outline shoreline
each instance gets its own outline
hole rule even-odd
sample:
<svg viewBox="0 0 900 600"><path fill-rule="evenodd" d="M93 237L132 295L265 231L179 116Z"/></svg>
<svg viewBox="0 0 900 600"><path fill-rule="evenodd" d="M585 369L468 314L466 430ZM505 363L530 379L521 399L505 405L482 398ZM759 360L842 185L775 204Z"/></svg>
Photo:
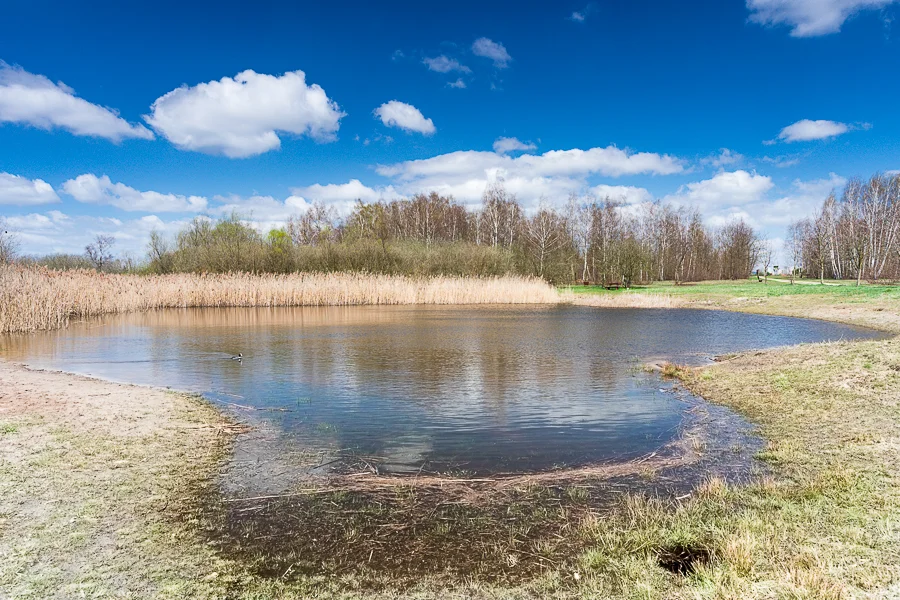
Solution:
<svg viewBox="0 0 900 600"><path fill-rule="evenodd" d="M187 394L150 386L135 386L131 384L110 382L102 379L52 370L33 370L26 366L0 359L0 377L4 382L4 390L0 395L0 446L29 429L36 428L42 431L39 435L27 434L32 440L56 436L92 439L117 440L134 451L133 442L150 443L157 447L165 447L171 470L179 473L182 480L209 492L209 477L220 469L230 443L229 425L222 423L228 416L206 400L198 401ZM733 379L740 380L742 374L756 370L776 367L785 362L798 361L803 364L818 355L827 355L864 346L876 347L897 345L898 336L874 342L844 342L788 347L742 354L724 360L711 367L690 370L684 377L685 386L711 404L731 406L747 418L750 423L760 427L760 435L772 445L771 422L746 404L726 396L735 390L726 385L717 386L718 378L708 379L703 373L725 372ZM206 581L210 589L220 589L219 572L226 571L233 574L242 571L237 566L242 556L230 557L217 554L195 527L169 523L163 529L174 529L191 542L173 550L173 559L183 570L174 579L194 577L190 572L209 571L206 576L217 575ZM148 430L137 428L122 436L108 429L104 419L98 419L98 402L89 398L110 396L118 393L129 397L125 403L131 403L135 396L148 399L144 408L159 411L161 415L174 414L172 420L162 420ZM7 391L10 372L18 369L22 373L42 374L58 380L55 387L64 399L62 414L53 414L52 401L35 402L10 410L9 406L18 396ZM856 306L852 315L836 315L850 318L845 320L821 316L803 315L807 317L861 326L873 319L884 316L884 309ZM678 308L717 309L788 316L799 316L778 311L779 305L771 303L757 303L754 310L745 310L717 305L697 305L696 301L682 303ZM28 539L28 533L16 529L17 525L10 525L8 506L0 509L0 552L0 559L4 557L8 548L4 538L18 535ZM8 459L12 454L7 450L0 452L0 473L9 472L19 476L17 482L21 485L27 484L28 477L22 480L22 474L16 472L15 465L21 463L22 458ZM122 585L117 582L118 590L129 589L140 597L154 596L144 574L136 578L140 583ZM173 501L183 510L202 519L201 510L189 502L184 506L185 498L168 490L170 498L164 506L169 507ZM7 586L17 582L17 576L8 568L0 567L0 591L16 590ZM93 537L116 537L116 519L113 515L102 530L93 530ZM148 513L156 523L150 529L159 528L163 513L170 509L159 510L158 506L152 506ZM900 330L899 320L884 322L878 330L895 334ZM189 554L202 546L205 550L199 554L201 566L184 556L184 550ZM697 502L702 502L712 491L702 485L696 492ZM50 447L41 439L35 452L40 455ZM56 591L56 597L64 597L67 590L71 592L73 588L64 586ZM33 377L25 375L26 385L36 385L30 393L39 388ZM540 579L549 563L545 563L534 575ZM373 590L390 585L389 581L374 584ZM892 567L884 571L889 578L898 572ZM194 468L183 469L192 462L184 459L194 456ZM425 587L432 585L431 578L425 577ZM27 443L20 438L15 445L20 447ZM77 400L72 399L72 390L64 388L75 388ZM338 586L332 590L337 595L343 588ZM820 310L819 315L830 314L828 310ZM153 498L166 496L166 493L157 493ZM124 423L134 423L133 419L126 418ZM39 588L48 593L52 587ZM102 575L99 579L101 587L105 579ZM786 473L779 473L776 478L783 478ZM120 495L112 488L113 497ZM679 501L672 510L678 511ZM96 477L93 473L86 481ZM578 560L570 556L567 561ZM207 565L217 565L214 570ZM129 471L126 467L117 471ZM164 483L172 479L160 479ZM271 583L262 583L263 588ZM521 582L516 585L530 585ZM573 304L584 305L578 301ZM55 597L49 593L46 597Z"/></svg>

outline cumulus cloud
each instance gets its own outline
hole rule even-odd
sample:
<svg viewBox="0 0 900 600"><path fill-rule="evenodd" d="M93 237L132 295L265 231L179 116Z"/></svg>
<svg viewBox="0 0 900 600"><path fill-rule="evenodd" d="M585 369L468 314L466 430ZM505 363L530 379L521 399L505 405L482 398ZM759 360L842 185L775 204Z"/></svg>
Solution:
<svg viewBox="0 0 900 600"><path fill-rule="evenodd" d="M109 205L128 211L157 212L202 212L207 206L207 199L203 197L159 193L154 191L140 191L121 183L113 183L108 176L98 177L92 174L84 174L63 183L62 190L80 202Z"/></svg>
<svg viewBox="0 0 900 600"><path fill-rule="evenodd" d="M214 216L225 216L235 213L262 232L275 227L280 227L293 216L306 210L310 207L310 203L304 198L292 195L282 201L271 196L254 195L249 197L234 195L224 196L220 195L213 198L216 204L210 206L207 212Z"/></svg>
<svg viewBox="0 0 900 600"><path fill-rule="evenodd" d="M441 55L433 58L424 58L423 62L428 68L430 70L441 73L446 73L456 71L466 73L471 73L471 69L468 67L462 64L456 59L450 58L445 55Z"/></svg>
<svg viewBox="0 0 900 600"><path fill-rule="evenodd" d="M739 206L762 200L765 196L774 186L770 177L748 172L744 170L729 172L722 172L709 179L691 183L681 187L676 193L665 197L665 201L678 205L685 205L696 206L702 210L707 210L712 207L731 206Z"/></svg>
<svg viewBox="0 0 900 600"><path fill-rule="evenodd" d="M793 181L789 190L773 200L769 200L745 207L754 216L749 220L762 228L785 227L792 222L810 215L820 207L822 203L832 191L839 191L848 182L845 178L831 172L827 178L808 180L797 179Z"/></svg>
<svg viewBox="0 0 900 600"><path fill-rule="evenodd" d="M726 148L721 148L718 154L702 159L701 163L710 165L716 168L719 168L736 164L741 162L745 159L743 155Z"/></svg>
<svg viewBox="0 0 900 600"><path fill-rule="evenodd" d="M155 215L149 215L136 219L124 221L116 218L88 216L71 216L55 210L42 213L33 213L8 217L7 221L15 230L21 242L23 253L41 255L52 253L65 253L82 254L86 245L99 234L112 236L115 240L114 252L118 255L127 254L137 257L144 254L150 232L154 230L173 235L186 224L187 220L164 221Z"/></svg>
<svg viewBox="0 0 900 600"><path fill-rule="evenodd" d="M485 37L476 40L472 46L472 53L478 56L490 59L496 68L506 68L512 60L512 58L502 43L495 42Z"/></svg>
<svg viewBox="0 0 900 600"><path fill-rule="evenodd" d="M23 177L0 171L0 205L14 205L29 206L54 203L61 201L51 185L40 179L31 180Z"/></svg>
<svg viewBox="0 0 900 600"><path fill-rule="evenodd" d="M653 201L653 196L647 189L633 186L616 186L601 184L590 188L590 193L600 199L608 198L612 200L620 201L630 205L634 205Z"/></svg>
<svg viewBox="0 0 900 600"><path fill-rule="evenodd" d="M625 175L646 174L666 175L682 172L684 168L681 160L671 156L645 152L634 153L611 146L603 148L599 147L586 150L578 149L549 151L539 155L525 154L514 158L493 152L473 151L459 151L440 155L427 159L412 160L390 165L380 165L376 170L379 174L408 181L434 177L450 177L483 176L486 172L502 170L509 174L532 176L584 176L596 174L614 177Z"/></svg>
<svg viewBox="0 0 900 600"><path fill-rule="evenodd" d="M379 166L375 169L378 174L392 179L394 190L403 195L432 191L453 196L461 202L472 205L479 203L487 183L502 179L508 192L516 194L526 208L536 205L542 195L552 202L562 203L570 193L583 193L590 185L589 178L595 176L617 177L626 175L679 173L685 170L682 161L672 156L652 153L635 153L610 146L606 148L577 149L547 152L539 155L525 154L515 157L497 152L475 151L459 151L430 158ZM624 196L630 200L642 194L616 185L607 188L611 197ZM598 191L606 195L602 187Z"/></svg>
<svg viewBox="0 0 900 600"><path fill-rule="evenodd" d="M157 132L181 149L223 155L233 158L245 158L281 148L279 133L306 135L320 142L334 141L343 113L318 84L307 84L305 73L299 70L276 76L246 70L233 77L176 89L155 100L151 107L151 114L143 117Z"/></svg>
<svg viewBox="0 0 900 600"><path fill-rule="evenodd" d="M465 89L467 86L465 82L462 78L458 78L457 80L453 82L449 82L447 85L448 87L460 89Z"/></svg>
<svg viewBox="0 0 900 600"><path fill-rule="evenodd" d="M154 139L153 133L142 125L129 123L120 117L114 110L91 103L75 95L74 90L61 82L55 84L45 76L30 73L19 67L0 61L0 123L5 122L24 124L47 130L59 127L76 135L99 137L118 142L125 138Z"/></svg>
<svg viewBox="0 0 900 600"><path fill-rule="evenodd" d="M431 135L435 133L436 129L433 122L430 118L425 118L423 114L414 106L396 100L392 100L376 108L374 112L375 116L379 118L384 125L391 127L397 127L408 132L417 132L426 135Z"/></svg>
<svg viewBox="0 0 900 600"><path fill-rule="evenodd" d="M523 142L514 137L499 137L493 144L493 148L496 153L505 154L516 151L526 151L535 150L537 147L533 142Z"/></svg>
<svg viewBox="0 0 900 600"><path fill-rule="evenodd" d="M838 136L847 133L856 127L847 124L828 120L813 120L805 119L794 123L782 129L778 136L778 140L790 143L826 139ZM864 124L861 128L867 129L871 126Z"/></svg>
<svg viewBox="0 0 900 600"><path fill-rule="evenodd" d="M383 199L389 200L401 197L391 185L378 188L369 187L363 184L357 179L352 179L344 184L314 184L310 186L293 188L292 193L296 196L300 196L315 201L320 201L328 204L337 203L353 202L358 199L368 202L375 202Z"/></svg>
<svg viewBox="0 0 900 600"><path fill-rule="evenodd" d="M751 11L750 20L765 25L785 25L791 28L790 35L794 37L812 37L839 32L845 21L861 11L884 8L897 0L747 0L747 7Z"/></svg>
<svg viewBox="0 0 900 600"><path fill-rule="evenodd" d="M846 183L846 179L832 172L827 178L809 180L795 179L787 190L777 191L770 177L740 170L728 173L721 173L710 179L682 186L676 193L663 197L662 202L675 206L691 206L700 209L707 224L713 227L720 227L738 219L742 219L768 237L783 235L784 228L792 222L810 215L818 208L832 190L839 191Z"/></svg>

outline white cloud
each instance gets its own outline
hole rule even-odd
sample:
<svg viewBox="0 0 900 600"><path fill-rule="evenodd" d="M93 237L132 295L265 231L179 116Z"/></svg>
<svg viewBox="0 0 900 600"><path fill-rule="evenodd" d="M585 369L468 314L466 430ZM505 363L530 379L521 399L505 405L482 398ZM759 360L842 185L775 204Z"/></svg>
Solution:
<svg viewBox="0 0 900 600"><path fill-rule="evenodd" d="M31 180L23 177L0 171L0 205L37 205L55 203L61 201L50 184L40 179Z"/></svg>
<svg viewBox="0 0 900 600"><path fill-rule="evenodd" d="M832 190L838 190L846 183L846 179L834 173L823 179L809 180L794 180L787 191L775 196L775 187L769 177L744 171L737 171L730 173L721 173L710 179L682 186L678 192L664 197L663 202L676 206L694 206L700 210L707 224L712 227L719 227L740 218L760 231L764 236L771 238L784 235L784 228L792 222L813 214Z"/></svg>
<svg viewBox="0 0 900 600"><path fill-rule="evenodd" d="M535 206L542 195L552 203L561 205L570 193L582 193L590 187L589 177L599 175L615 177L623 175L679 173L685 170L680 160L670 156L651 153L634 153L611 146L586 150L550 151L540 155L526 154L515 157L494 152L462 151L439 155L428 159L409 161L376 167L376 173L393 179L394 191L407 196L419 192L435 191L442 194L449 195L468 205L478 205L487 183L501 179L509 192L515 194L526 208ZM647 197L647 192L623 186L596 186L596 192L604 196L623 197L628 201Z"/></svg>
<svg viewBox="0 0 900 600"><path fill-rule="evenodd" d="M62 83L54 83L44 76L32 74L19 67L11 66L0 60L0 123L5 122L25 124L47 130L58 127L77 135L99 137L118 142L125 138L154 139L153 133L141 125L133 125L118 116L115 111L96 105L76 96L74 90Z"/></svg>
<svg viewBox="0 0 900 600"><path fill-rule="evenodd" d="M629 205L645 203L653 201L653 196L647 189L631 186L614 186L602 184L590 188L590 193L600 199L608 198L612 200L621 201Z"/></svg>
<svg viewBox="0 0 900 600"><path fill-rule="evenodd" d="M421 180L428 178L449 178L482 177L488 172L501 170L512 176L540 177L553 176L584 176L596 174L614 177L625 175L648 174L672 174L684 171L682 161L672 156L646 152L634 153L611 146L603 148L579 149L549 151L539 155L525 154L514 158L492 152L474 151L458 151L429 158L379 166L376 170L379 174L405 181Z"/></svg>
<svg viewBox="0 0 900 600"><path fill-rule="evenodd" d="M465 73L471 73L471 69L467 66L463 65L456 59L450 58L445 55L441 55L433 58L423 58L423 62L430 70L441 73L447 73L453 71L457 71Z"/></svg>
<svg viewBox="0 0 900 600"><path fill-rule="evenodd" d="M840 190L846 183L846 179L834 173L830 173L827 178L806 181L798 179L794 180L788 193L773 200L746 207L755 217L751 220L762 227L785 227L793 221L809 216L820 207L822 203L833 190Z"/></svg>
<svg viewBox="0 0 900 600"><path fill-rule="evenodd" d="M493 148L496 153L505 154L516 151L527 151L534 150L538 147L534 143L530 142L525 143L514 137L499 137L493 144Z"/></svg>
<svg viewBox="0 0 900 600"><path fill-rule="evenodd" d="M582 23L587 19L587 17L595 11L596 7L595 3L590 3L582 9L578 11L573 11L569 17L569 19L575 22Z"/></svg>
<svg viewBox="0 0 900 600"><path fill-rule="evenodd" d="M460 89L465 89L467 86L465 82L462 78L458 78L457 80L453 82L449 82L447 85L448 87Z"/></svg>
<svg viewBox="0 0 900 600"><path fill-rule="evenodd" d="M368 202L376 202L383 199L389 200L401 197L392 186L377 188L372 188L363 184L357 179L353 179L344 184L315 184L310 186L294 188L290 191L295 195L328 204L338 204L347 203L352 204L358 199Z"/></svg>
<svg viewBox="0 0 900 600"><path fill-rule="evenodd" d="M782 155L773 157L765 156L762 157L762 161L773 165L777 168L785 168L794 166L800 163L800 158L796 156L786 156Z"/></svg>
<svg viewBox="0 0 900 600"><path fill-rule="evenodd" d="M139 191L122 183L112 183L108 176L98 177L92 174L83 174L74 179L66 181L62 187L63 191L80 202L111 205L126 211L161 212L202 212L207 206L207 199L203 197L159 193L154 191Z"/></svg>
<svg viewBox="0 0 900 600"><path fill-rule="evenodd" d="M82 254L86 245L92 241L97 234L112 235L115 239L113 251L116 255L129 254L135 257L139 257L145 254L149 233L154 230L161 231L168 234L174 234L186 224L188 220L163 221L154 215L150 215L127 221L106 217L70 216L54 210L42 214L36 213L8 217L7 221L14 228L22 244L22 252L26 254L39 255L58 253Z"/></svg>
<svg viewBox="0 0 900 600"><path fill-rule="evenodd" d="M747 6L751 13L750 17L751 21L765 25L786 25L791 27L790 35L794 37L811 37L839 32L844 22L860 11L883 8L891 4L896 0L747 0Z"/></svg>
<svg viewBox="0 0 900 600"><path fill-rule="evenodd" d="M374 114L381 120L384 125L391 127L397 127L409 132L417 132L426 135L431 135L435 133L436 129L433 122L430 118L425 118L423 114L414 106L396 100L392 100L375 109Z"/></svg>
<svg viewBox="0 0 900 600"><path fill-rule="evenodd" d="M664 197L665 201L681 206L686 205L697 206L702 212L716 207L729 206L739 206L762 200L765 196L774 186L770 177L741 170L732 172L722 172L709 179L688 184L682 187L674 194Z"/></svg>
<svg viewBox="0 0 900 600"><path fill-rule="evenodd" d="M334 141L341 120L345 115L318 84L307 85L304 71L288 72L280 76L257 73L248 69L232 78L225 77L220 80L176 89L155 100L151 107L151 114L144 118L157 132L181 149L223 155L233 158L243 158L281 148L280 132L298 135L307 135L320 142Z"/></svg>
<svg viewBox="0 0 900 600"><path fill-rule="evenodd" d="M732 165L742 162L744 160L744 156L727 148L722 148L717 155L710 156L701 160L701 163L710 165L716 168Z"/></svg>
<svg viewBox="0 0 900 600"><path fill-rule="evenodd" d="M502 43L495 42L485 37L476 40L472 46L472 52L477 56L484 57L492 60L495 67L500 68L506 68L512 60L512 58Z"/></svg>
<svg viewBox="0 0 900 600"><path fill-rule="evenodd" d="M805 119L794 123L782 129L777 138L788 143L826 139L844 134L850 131L853 127L847 124L828 120L813 120ZM862 128L869 128L866 124Z"/></svg>
<svg viewBox="0 0 900 600"><path fill-rule="evenodd" d="M293 216L306 210L311 204L303 198L293 195L282 201L270 196L255 195L250 197L243 197L235 195L228 196L217 196L213 198L218 204L211 206L208 210L209 214L216 216L224 216L235 213L261 231L281 226Z"/></svg>

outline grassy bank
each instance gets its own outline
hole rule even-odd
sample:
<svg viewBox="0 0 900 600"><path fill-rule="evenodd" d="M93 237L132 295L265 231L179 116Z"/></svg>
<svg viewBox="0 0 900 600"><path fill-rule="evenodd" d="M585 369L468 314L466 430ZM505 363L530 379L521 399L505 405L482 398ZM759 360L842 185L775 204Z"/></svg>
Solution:
<svg viewBox="0 0 900 600"><path fill-rule="evenodd" d="M415 278L411 277L352 273L249 274L245 273L202 275L189 274L155 275L102 274L91 271L53 271L41 268L0 265L0 333L55 329L65 327L71 319L91 318L99 315L170 308L206 307L302 306L402 304L509 304L558 302L558 295L554 288L537 278L514 277L477 278L455 277Z"/></svg>
<svg viewBox="0 0 900 600"><path fill-rule="evenodd" d="M668 308L701 308L813 318L875 328L900 334L900 286L865 284L856 288L855 282L831 281L822 286L815 280L792 284L786 279L770 278L768 284L758 282L754 279L745 281L716 281L675 285L671 282L661 282L626 290L609 291L595 286L577 286L561 288L563 295L578 304L602 307Z"/></svg>
<svg viewBox="0 0 900 600"><path fill-rule="evenodd" d="M667 370L709 400L734 408L759 425L766 446L760 457L771 474L748 487L713 479L687 495L668 500L628 494L610 505L593 503L605 481L589 478L571 485L553 481L470 494L466 487L447 490L399 486L376 493L312 492L290 499L301 506L284 506L284 499L219 507L219 513L197 503L216 473L224 439L218 415L189 398L163 393L152 402L131 403L136 388L93 382L73 397L70 384L85 380L51 373L49 383L4 365L0 374L0 594L27 598L99 596L183 598L617 598L892 598L900 595L900 354L900 339L809 345L734 356L708 368ZM595 295L600 298L671 298L671 306L703 306L816 316L896 330L900 308L894 288L806 288L746 283L731 288L718 284ZM303 556L280 555L271 530L239 530L240 553L220 517L227 511L310 510L310 522L340 534L336 567L315 575L303 571ZM385 539L384 554L395 559L422 555L425 568L402 572L374 552L359 556L358 548L375 549ZM300 528L302 550L336 542ZM51 384L41 402L24 402ZM153 424L147 415L162 415L172 420ZM231 539L232 548L209 545ZM110 403L122 412L103 413Z"/></svg>

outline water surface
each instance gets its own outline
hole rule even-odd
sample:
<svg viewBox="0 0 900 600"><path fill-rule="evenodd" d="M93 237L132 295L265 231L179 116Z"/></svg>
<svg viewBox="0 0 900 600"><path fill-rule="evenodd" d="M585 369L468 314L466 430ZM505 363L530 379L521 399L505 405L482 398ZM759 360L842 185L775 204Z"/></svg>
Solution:
<svg viewBox="0 0 900 600"><path fill-rule="evenodd" d="M700 310L605 309L565 306L539 307L496 307L372 306L172 310L112 317L99 322L75 324L65 331L1 338L3 356L35 366L92 375L113 380L200 392L269 428L284 444L305 455L310 464L334 464L333 457L357 457L376 470L397 472L458 471L477 473L518 472L631 458L652 452L678 436L686 405L654 376L639 369L645 361L664 359L697 365L717 354L805 342L876 337L876 332L822 321ZM240 351L244 361L229 360Z"/></svg>

